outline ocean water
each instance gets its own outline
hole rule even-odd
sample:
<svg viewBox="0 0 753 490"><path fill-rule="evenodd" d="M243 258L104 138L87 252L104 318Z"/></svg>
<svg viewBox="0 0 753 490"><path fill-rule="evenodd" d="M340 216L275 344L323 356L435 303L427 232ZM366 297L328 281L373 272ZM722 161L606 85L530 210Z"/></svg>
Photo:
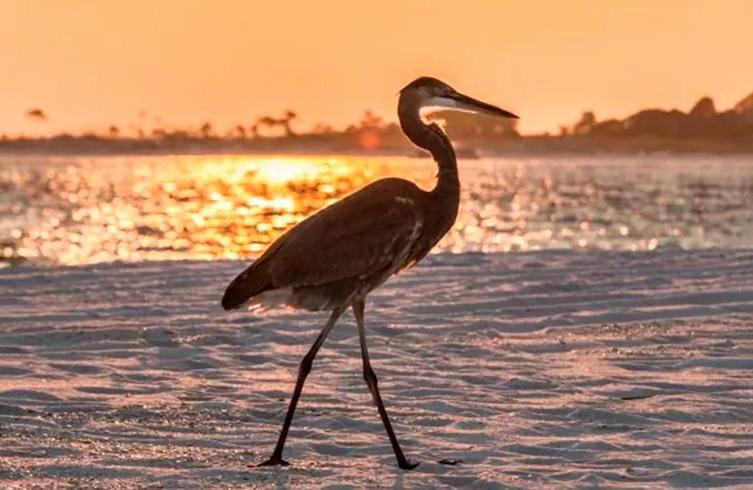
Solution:
<svg viewBox="0 0 753 490"><path fill-rule="evenodd" d="M70 157L0 156L0 264L24 261L59 264L83 264L114 261L249 258L259 254L280 233L313 212L372 181L385 176L403 176L428 189L433 185L436 170L431 159L381 156L166 156ZM453 252L480 251L484 252L553 249L648 250L662 247L699 248L736 248L753 246L753 159L748 156L725 157L713 156L561 156L553 157L506 157L459 161L463 192L459 220L436 250Z"/></svg>

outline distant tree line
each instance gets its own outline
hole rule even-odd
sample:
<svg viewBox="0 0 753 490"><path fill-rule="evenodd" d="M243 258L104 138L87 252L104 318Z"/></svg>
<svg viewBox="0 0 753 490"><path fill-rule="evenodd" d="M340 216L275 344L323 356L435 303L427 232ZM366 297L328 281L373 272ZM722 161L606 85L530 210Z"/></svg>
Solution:
<svg viewBox="0 0 753 490"><path fill-rule="evenodd" d="M712 99L704 96L687 113L679 110L645 109L623 119L598 120L594 112L586 111L573 125L561 127L558 135L521 135L516 128L517 121L449 111L436 112L428 116L431 121L441 125L460 148L478 148L493 151L529 152L572 151L578 152L601 151L732 151L753 152L753 93L728 110L718 111ZM297 130L299 116L295 111L285 110L279 116L261 115L249 124L238 123L224 130L218 130L210 120L192 128L168 128L156 117L149 128L146 110L138 114L139 121L128 126L126 130L114 123L101 130L80 135L62 134L38 138L11 138L0 135L0 149L11 150L131 152L136 151L287 151L382 151L407 152L413 148L402 133L398 124L384 119L371 111L365 111L359 120L339 130L323 123L315 123L308 132ZM28 118L42 125L50 117L43 108L35 107L25 112Z"/></svg>
<svg viewBox="0 0 753 490"><path fill-rule="evenodd" d="M577 122L570 128L563 127L560 133L564 135L614 137L649 136L671 138L726 138L753 137L753 93L737 103L732 109L718 112L711 97L703 97L686 113L675 109L671 110L651 109L642 110L622 120L614 119L598 121L593 112L585 112Z"/></svg>

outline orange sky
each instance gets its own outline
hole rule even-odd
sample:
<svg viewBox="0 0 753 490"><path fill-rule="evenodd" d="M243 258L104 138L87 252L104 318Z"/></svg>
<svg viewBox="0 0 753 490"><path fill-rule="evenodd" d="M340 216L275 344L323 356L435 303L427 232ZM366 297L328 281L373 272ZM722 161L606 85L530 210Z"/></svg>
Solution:
<svg viewBox="0 0 753 490"><path fill-rule="evenodd" d="M753 65L750 61L753 44L753 0L476 1L429 1L383 0L371 3L348 0L291 1L221 0L133 0L126 2L111 0L0 0L0 133L78 131L139 121L138 112L147 110L146 126L158 115L167 125L199 125L205 118L223 126L291 108L301 113L303 127L319 121L340 125L357 119L367 107L393 120L398 89L422 73L439 77L461 90L520 114L523 131L556 130L560 123L572 123L584 109L593 109L599 118L624 115L646 106L689 108L701 95L712 95L720 107L727 107L753 91ZM44 125L27 119L26 109L39 106L51 117Z"/></svg>

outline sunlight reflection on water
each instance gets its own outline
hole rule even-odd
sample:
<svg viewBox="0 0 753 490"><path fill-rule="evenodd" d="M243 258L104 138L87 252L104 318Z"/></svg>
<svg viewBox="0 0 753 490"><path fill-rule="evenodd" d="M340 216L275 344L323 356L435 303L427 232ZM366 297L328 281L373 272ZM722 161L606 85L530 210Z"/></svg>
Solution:
<svg viewBox="0 0 753 490"><path fill-rule="evenodd" d="M435 172L433 161L406 157L244 156L20 157L0 157L0 259L79 264L116 260L133 261L169 259L236 259L256 256L285 229L326 205L376 179L393 175L411 179L425 189L432 188ZM646 250L662 246L677 246L685 248L753 246L753 167L746 157L529 157L460 161L463 190L459 220L436 249L453 252L526 250L548 248L583 248Z"/></svg>

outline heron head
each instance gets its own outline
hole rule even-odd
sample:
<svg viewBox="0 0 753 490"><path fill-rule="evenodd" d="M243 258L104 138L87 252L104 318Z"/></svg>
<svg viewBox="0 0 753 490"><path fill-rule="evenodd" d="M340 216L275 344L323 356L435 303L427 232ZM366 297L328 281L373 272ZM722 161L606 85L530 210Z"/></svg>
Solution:
<svg viewBox="0 0 753 490"><path fill-rule="evenodd" d="M460 111L485 114L492 116L518 119L515 114L490 104L478 100L457 91L447 84L435 78L429 77L420 77L413 81L402 89L400 95L414 100L419 108L441 108Z"/></svg>

